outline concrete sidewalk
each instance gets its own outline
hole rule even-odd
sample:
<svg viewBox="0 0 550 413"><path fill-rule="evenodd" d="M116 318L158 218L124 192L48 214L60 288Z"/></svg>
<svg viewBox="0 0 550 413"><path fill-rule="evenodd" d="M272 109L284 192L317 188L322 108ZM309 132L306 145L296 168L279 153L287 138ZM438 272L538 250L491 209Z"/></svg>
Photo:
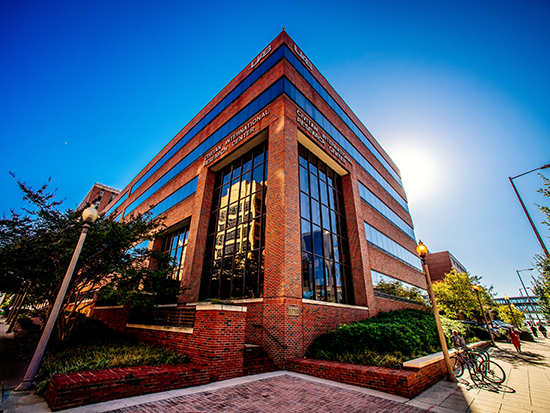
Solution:
<svg viewBox="0 0 550 413"><path fill-rule="evenodd" d="M5 322L5 318L0 318L0 389L2 398L0 401L0 413L7 412L12 413L23 413L46 412L50 411L45 401L42 397L38 396L32 391L14 392L14 389L19 385L25 374L29 362L21 359L14 341L14 333L6 334L9 327Z"/></svg>
<svg viewBox="0 0 550 413"><path fill-rule="evenodd" d="M472 387L467 374L463 376L458 384L441 381L406 404L437 412L465 412L504 413L510 412L525 413L529 412L540 413L550 412L550 340L539 337L535 343L522 342L522 354L517 353L511 344L503 343L498 343L498 347L490 350L491 358L504 368L507 378L503 385L498 386Z"/></svg>

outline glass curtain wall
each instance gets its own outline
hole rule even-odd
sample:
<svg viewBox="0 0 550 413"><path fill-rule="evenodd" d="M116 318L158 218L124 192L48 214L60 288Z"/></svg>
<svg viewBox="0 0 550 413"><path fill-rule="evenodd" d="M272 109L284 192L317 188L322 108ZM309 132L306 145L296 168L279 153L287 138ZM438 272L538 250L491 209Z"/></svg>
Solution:
<svg viewBox="0 0 550 413"><path fill-rule="evenodd" d="M168 235L165 240L163 250L172 258L173 266L172 274L168 277L175 281L181 281L187 246L189 226L185 226L185 227Z"/></svg>
<svg viewBox="0 0 550 413"><path fill-rule="evenodd" d="M302 284L303 298L323 301L343 303L352 303L351 283L348 281L351 275L349 264L349 251L342 191L341 177L300 144L299 152L300 199L301 221Z"/></svg>
<svg viewBox="0 0 550 413"><path fill-rule="evenodd" d="M231 299L263 297L265 225L265 200L267 188L267 160L268 154L267 141L220 170L216 175L209 229L201 289L201 299L210 298Z"/></svg>
<svg viewBox="0 0 550 413"><path fill-rule="evenodd" d="M169 284L170 289L179 287L182 279L184 265L188 240L189 226L187 225L180 229L169 234L164 241L163 250L172 260L172 271L167 280ZM162 303L176 303L177 293L174 295L166 293L165 295L159 296ZM145 249L148 245L144 245Z"/></svg>

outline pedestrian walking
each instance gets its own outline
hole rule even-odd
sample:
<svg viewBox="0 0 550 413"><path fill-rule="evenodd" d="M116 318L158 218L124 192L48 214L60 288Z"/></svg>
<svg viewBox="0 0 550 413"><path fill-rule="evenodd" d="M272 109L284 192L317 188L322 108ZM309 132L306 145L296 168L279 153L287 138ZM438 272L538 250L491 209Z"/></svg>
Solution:
<svg viewBox="0 0 550 413"><path fill-rule="evenodd" d="M517 352L521 353L521 347L520 338L519 334L515 331L514 327L510 327L509 330L509 332L510 338L513 344L517 351Z"/></svg>
<svg viewBox="0 0 550 413"><path fill-rule="evenodd" d="M547 338L547 331L545 327L541 324L539 324L539 330L544 337Z"/></svg>

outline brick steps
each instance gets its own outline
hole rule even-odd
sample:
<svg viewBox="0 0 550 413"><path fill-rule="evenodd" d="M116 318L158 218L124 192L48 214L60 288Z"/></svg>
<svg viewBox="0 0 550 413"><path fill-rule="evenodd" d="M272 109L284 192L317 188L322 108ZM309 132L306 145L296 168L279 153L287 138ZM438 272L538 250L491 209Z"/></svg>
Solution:
<svg viewBox="0 0 550 413"><path fill-rule="evenodd" d="M279 370L277 366L261 346L257 345L249 344L245 344L245 348L243 364L243 376L271 372Z"/></svg>

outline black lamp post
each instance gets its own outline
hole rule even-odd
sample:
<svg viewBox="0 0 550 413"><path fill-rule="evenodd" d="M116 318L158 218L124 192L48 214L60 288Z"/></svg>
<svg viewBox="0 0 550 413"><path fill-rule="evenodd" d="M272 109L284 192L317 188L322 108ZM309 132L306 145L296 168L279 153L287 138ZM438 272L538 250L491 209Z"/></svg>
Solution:
<svg viewBox="0 0 550 413"><path fill-rule="evenodd" d="M427 247L419 240L417 248L417 252L421 259L427 286L428 293L431 301L441 346L447 369L447 380L453 382L457 382L449 355L448 350L447 343L443 332L436 301L432 286L429 270L426 261L426 257L428 253Z"/></svg>
<svg viewBox="0 0 550 413"><path fill-rule="evenodd" d="M98 212L95 204L93 204L82 212L82 217L84 222L81 234L65 276L53 307L43 331L41 337L30 364L22 381L16 389L16 391L22 391L30 389L33 385L34 379L54 326L57 319L69 285L78 259L88 230L93 222L98 218Z"/></svg>
<svg viewBox="0 0 550 413"><path fill-rule="evenodd" d="M550 168L550 163L543 166L521 174L513 177L509 177L510 183L511 183L521 205L538 240L538 241L542 248L547 258L550 258L550 255L547 248L542 239L531 218L519 193L513 181L513 180L517 178L535 171Z"/></svg>

